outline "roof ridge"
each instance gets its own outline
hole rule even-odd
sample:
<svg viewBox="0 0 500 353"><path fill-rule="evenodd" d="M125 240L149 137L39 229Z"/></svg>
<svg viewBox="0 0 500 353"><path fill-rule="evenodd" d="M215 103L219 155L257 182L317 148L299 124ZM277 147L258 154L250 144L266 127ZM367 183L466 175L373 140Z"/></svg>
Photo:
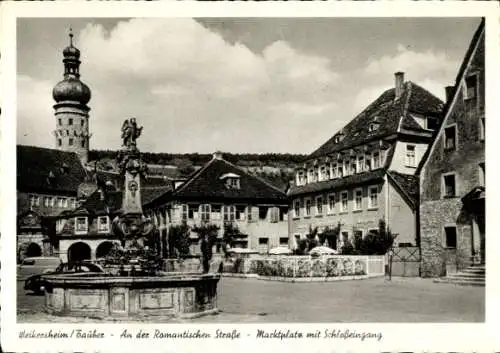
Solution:
<svg viewBox="0 0 500 353"><path fill-rule="evenodd" d="M275 186L266 181L261 178L246 171L242 168L230 162L225 160L226 159L220 159L223 161L227 164L241 171L247 175L256 179L279 192L284 194L285 195L287 194Z"/></svg>
<svg viewBox="0 0 500 353"><path fill-rule="evenodd" d="M174 193L176 193L183 190L184 189L191 183L205 170L217 159L213 158L211 160L202 167L193 173L189 179L185 182L176 190L174 190Z"/></svg>

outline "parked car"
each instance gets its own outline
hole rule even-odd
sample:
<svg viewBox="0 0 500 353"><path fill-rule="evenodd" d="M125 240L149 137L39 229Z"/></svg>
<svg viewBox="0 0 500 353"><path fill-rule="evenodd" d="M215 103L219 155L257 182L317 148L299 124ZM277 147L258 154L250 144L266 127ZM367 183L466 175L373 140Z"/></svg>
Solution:
<svg viewBox="0 0 500 353"><path fill-rule="evenodd" d="M102 266L91 262L76 262L72 263L62 263L54 270L31 276L26 279L24 287L25 291L31 291L37 294L43 293L45 288L45 284L42 276L47 275L87 272L92 272L101 273L105 272Z"/></svg>
<svg viewBox="0 0 500 353"><path fill-rule="evenodd" d="M17 270L17 275L18 279L23 280L30 276L34 275L41 274L48 271L52 271L59 266L62 262L59 257L27 257L18 265Z"/></svg>

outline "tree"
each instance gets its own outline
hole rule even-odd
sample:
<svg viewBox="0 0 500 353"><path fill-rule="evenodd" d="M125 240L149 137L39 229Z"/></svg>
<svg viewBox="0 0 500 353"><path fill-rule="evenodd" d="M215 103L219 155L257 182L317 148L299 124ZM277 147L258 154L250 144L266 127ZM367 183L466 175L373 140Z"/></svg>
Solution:
<svg viewBox="0 0 500 353"><path fill-rule="evenodd" d="M360 252L365 255L384 255L393 245L395 237L387 226L384 220L380 220L378 232L371 232L366 235L362 240L360 246Z"/></svg>
<svg viewBox="0 0 500 353"><path fill-rule="evenodd" d="M168 234L169 234L169 239L173 249L177 252L177 256L180 258L186 258L190 253L190 241L189 236L190 232L189 227L185 221L180 225L175 225L170 226Z"/></svg>
<svg viewBox="0 0 500 353"><path fill-rule="evenodd" d="M339 235L340 235L341 223L339 222L336 227L332 228L326 227L321 234L320 240L321 239L323 238L322 243L324 244L326 241L326 246L331 247L329 248L337 250L337 243Z"/></svg>
<svg viewBox="0 0 500 353"><path fill-rule="evenodd" d="M307 251L309 251L313 249L314 247L318 246L318 239L317 241L318 235L318 227L311 228L313 227L311 226L310 225L308 234L306 234L306 238L308 242L307 247Z"/></svg>
<svg viewBox="0 0 500 353"><path fill-rule="evenodd" d="M248 235L241 232L237 226L237 225L232 222L228 222L224 224L224 231L222 241L223 250L226 256L227 256L227 247L233 247L235 243L235 241L242 238L246 238Z"/></svg>
<svg viewBox="0 0 500 353"><path fill-rule="evenodd" d="M209 269L209 262L213 255L212 249L217 240L218 232L219 228L216 224L203 223L202 225L193 227L193 232L197 233L199 237L200 241L200 245L202 256L203 273L208 273Z"/></svg>

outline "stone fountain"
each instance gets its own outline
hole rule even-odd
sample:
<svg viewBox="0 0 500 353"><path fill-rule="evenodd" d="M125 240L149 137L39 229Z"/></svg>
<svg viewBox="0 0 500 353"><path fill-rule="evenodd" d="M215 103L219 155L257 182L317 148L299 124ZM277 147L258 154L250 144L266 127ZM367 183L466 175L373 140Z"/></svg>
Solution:
<svg viewBox="0 0 500 353"><path fill-rule="evenodd" d="M125 121L122 127L123 145L117 156L118 164L124 180L122 207L120 214L113 220L113 232L120 237L120 246L113 248L106 260L106 273L82 273L44 276L45 284L46 311L54 315L94 317L122 319L137 319L165 317L192 318L217 312L217 285L221 275L213 273L171 273L162 271L163 260L160 255L158 233L153 223L143 215L141 204L141 179L148 169L141 159L136 142L142 131L142 127L138 127L134 117Z"/></svg>

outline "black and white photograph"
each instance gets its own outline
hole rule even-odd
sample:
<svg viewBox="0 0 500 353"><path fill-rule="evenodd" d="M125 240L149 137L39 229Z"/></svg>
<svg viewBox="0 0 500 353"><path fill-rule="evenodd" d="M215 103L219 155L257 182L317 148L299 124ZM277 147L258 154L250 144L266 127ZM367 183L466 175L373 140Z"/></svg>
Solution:
<svg viewBox="0 0 500 353"><path fill-rule="evenodd" d="M382 340L381 326L344 329L342 324L487 323L487 264L492 258L486 240L486 145L488 105L492 98L488 74L487 15L368 17L179 16L66 16L15 17L15 123L10 132L11 165L2 158L3 179L15 182L1 187L17 201L10 200L9 222L2 219L2 249L13 261L2 260L2 293L2 315L6 305L6 276L13 307L9 307L18 338L138 339L140 335L126 327L156 324L147 338L176 338L273 339L351 339L376 342ZM256 332L240 333L237 324L256 324ZM50 325L51 333L36 334L32 324ZM98 332L99 326L122 327L111 334ZM318 328L300 331L293 324L316 324ZM198 329L205 324L214 324L211 334ZM65 324L75 328L64 333Z"/></svg>

